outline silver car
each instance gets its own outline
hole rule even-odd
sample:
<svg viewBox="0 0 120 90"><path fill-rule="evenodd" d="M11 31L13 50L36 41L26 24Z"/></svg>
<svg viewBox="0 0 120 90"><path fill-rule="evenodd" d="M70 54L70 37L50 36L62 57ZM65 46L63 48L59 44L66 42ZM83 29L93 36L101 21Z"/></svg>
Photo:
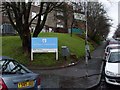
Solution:
<svg viewBox="0 0 120 90"><path fill-rule="evenodd" d="M110 50L110 53L107 59L106 58L105 71L105 80L108 84L119 85L120 87L120 68L119 70L120 64L120 49L114 49Z"/></svg>
<svg viewBox="0 0 120 90"><path fill-rule="evenodd" d="M0 56L0 90L39 90L41 85L41 80L39 75L34 73L33 72L29 70L21 64L20 64L16 61L8 57L2 56Z"/></svg>
<svg viewBox="0 0 120 90"><path fill-rule="evenodd" d="M102 58L106 59L108 56L110 52L110 50L115 49L120 49L120 44L112 44L108 45L105 49L104 57Z"/></svg>

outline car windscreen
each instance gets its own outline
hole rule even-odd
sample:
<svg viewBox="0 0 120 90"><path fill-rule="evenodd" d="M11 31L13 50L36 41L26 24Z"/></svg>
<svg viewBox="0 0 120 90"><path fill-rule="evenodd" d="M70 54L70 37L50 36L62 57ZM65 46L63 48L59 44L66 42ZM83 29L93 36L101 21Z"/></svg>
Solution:
<svg viewBox="0 0 120 90"><path fill-rule="evenodd" d="M23 74L31 72L26 68L20 64L15 61L11 60L4 59L6 60L0 60L0 64L1 68L0 69L2 70L2 74Z"/></svg>
<svg viewBox="0 0 120 90"><path fill-rule="evenodd" d="M110 56L108 60L108 62L110 62L115 63L120 62L120 52L111 52Z"/></svg>

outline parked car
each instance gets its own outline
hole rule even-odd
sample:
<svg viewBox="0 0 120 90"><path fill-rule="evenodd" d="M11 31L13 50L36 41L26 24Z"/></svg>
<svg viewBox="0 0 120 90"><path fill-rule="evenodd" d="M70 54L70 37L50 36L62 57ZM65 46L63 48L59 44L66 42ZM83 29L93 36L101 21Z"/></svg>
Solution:
<svg viewBox="0 0 120 90"><path fill-rule="evenodd" d="M107 46L104 51L104 57L102 58L106 59L109 54L111 49L120 49L120 44L111 44Z"/></svg>
<svg viewBox="0 0 120 90"><path fill-rule="evenodd" d="M120 44L120 41L114 39L110 39L109 41L109 45L112 44Z"/></svg>
<svg viewBox="0 0 120 90"><path fill-rule="evenodd" d="M107 38L106 41L106 45L104 46L107 46L111 44L120 44L120 41L114 38Z"/></svg>
<svg viewBox="0 0 120 90"><path fill-rule="evenodd" d="M120 38L115 38L115 40L120 41Z"/></svg>
<svg viewBox="0 0 120 90"><path fill-rule="evenodd" d="M15 60L5 56L0 56L0 69L1 73L0 78L0 90L18 90L18 89L22 90L20 89L25 90L39 90L41 85L41 80L39 75L34 73L25 67L21 64L20 64L16 61Z"/></svg>
<svg viewBox="0 0 120 90"><path fill-rule="evenodd" d="M108 84L119 85L120 85L120 68L119 70L120 66L120 49L114 49L110 50L110 53L107 59L106 58L105 71L105 80Z"/></svg>

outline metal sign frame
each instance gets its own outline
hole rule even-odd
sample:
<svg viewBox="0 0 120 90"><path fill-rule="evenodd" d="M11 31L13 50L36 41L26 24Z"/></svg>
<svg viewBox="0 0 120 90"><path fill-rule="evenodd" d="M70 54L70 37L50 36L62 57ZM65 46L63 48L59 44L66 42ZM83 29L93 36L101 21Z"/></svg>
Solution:
<svg viewBox="0 0 120 90"><path fill-rule="evenodd" d="M36 53L56 53L56 60L58 60L58 38L50 37L51 38L45 37L39 37L35 38L32 38L31 41L31 59L33 62L33 54Z"/></svg>

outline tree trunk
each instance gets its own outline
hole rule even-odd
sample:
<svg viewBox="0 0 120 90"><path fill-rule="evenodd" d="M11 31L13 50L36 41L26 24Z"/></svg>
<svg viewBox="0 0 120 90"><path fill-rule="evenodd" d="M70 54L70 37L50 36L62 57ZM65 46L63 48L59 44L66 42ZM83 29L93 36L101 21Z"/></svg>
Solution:
<svg viewBox="0 0 120 90"><path fill-rule="evenodd" d="M22 42L22 46L24 53L25 56L29 56L30 58L31 46L31 40L30 35L26 35L24 36L23 37Z"/></svg>
<svg viewBox="0 0 120 90"><path fill-rule="evenodd" d="M33 34L33 37L38 37L39 33L43 30L42 29L39 25L35 30ZM43 27L43 26L42 25L42 27Z"/></svg>
<svg viewBox="0 0 120 90"><path fill-rule="evenodd" d="M31 46L31 36L30 31L28 27L25 27L23 31L24 31L22 37L22 45L23 51L25 56L29 56L30 58Z"/></svg>

